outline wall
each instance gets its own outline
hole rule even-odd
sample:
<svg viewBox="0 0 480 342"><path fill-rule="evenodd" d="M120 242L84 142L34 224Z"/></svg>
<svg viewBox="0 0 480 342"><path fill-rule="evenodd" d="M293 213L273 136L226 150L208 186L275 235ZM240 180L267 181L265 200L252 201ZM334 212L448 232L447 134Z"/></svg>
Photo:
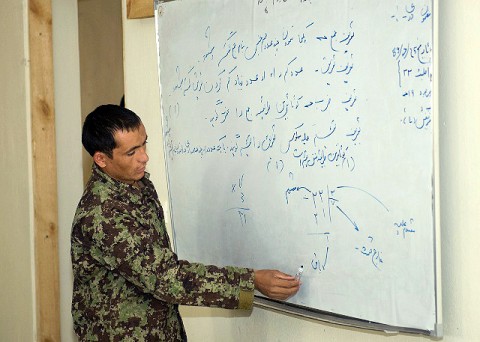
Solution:
<svg viewBox="0 0 480 342"><path fill-rule="evenodd" d="M81 98L82 113L84 117L99 105L107 102L119 104L123 93L123 43L121 13L121 6L119 0L78 0L78 40L80 48Z"/></svg>
<svg viewBox="0 0 480 342"><path fill-rule="evenodd" d="M80 50L81 105L82 121L93 109L102 104L110 103L119 104L124 93L123 62L123 42L121 12L121 2L117 0L78 0L78 38ZM88 181L91 171L91 158L84 150L83 155L84 181Z"/></svg>
<svg viewBox="0 0 480 342"><path fill-rule="evenodd" d="M441 194L443 315L445 341L472 341L480 339L480 326L477 321L480 314L480 298L476 290L480 281L480 271L475 261L479 259L478 245L480 231L477 227L478 210L480 206L480 179L477 175L480 168L480 139L478 133L480 126L480 117L478 113L480 91L476 61L480 60L480 41L475 38L480 30L480 2L473 0L452 2L440 1L438 17L440 24L438 49L440 57L439 117ZM401 334L392 336L380 333L338 326L257 308L249 315L236 312L204 308L181 308L190 341L311 341L315 340L336 341L400 341L428 340L430 338ZM163 154L161 143L159 110L160 106L157 91L158 79L153 71L156 67L155 27L153 19L126 20L124 14L124 32L125 88L127 105L141 116L148 130L150 160L149 169L163 205L168 206L167 199Z"/></svg>
<svg viewBox="0 0 480 342"><path fill-rule="evenodd" d="M126 20L126 1L123 0L124 56L125 101L126 106L138 114L147 128L148 138L148 149L150 159L148 169L151 173L151 179L156 186L161 203L167 210L168 197L166 183L166 176L163 155L163 145L161 139L161 118L158 114L160 110L159 85L157 67L156 38L153 18L145 19ZM165 211L166 217L170 214Z"/></svg>
<svg viewBox="0 0 480 342"><path fill-rule="evenodd" d="M480 314L480 298L478 291L480 280L480 268L478 268L480 232L478 224L480 204L480 137L479 133L480 123L479 106L480 108L480 85L478 67L480 56L480 40L474 38L480 31L480 2L474 0L456 1L442 2L440 22L440 152L442 243L442 273L445 335L453 341L474 341L480 339L480 326L478 322Z"/></svg>
<svg viewBox="0 0 480 342"><path fill-rule="evenodd" d="M70 238L71 224L77 204L83 191L81 131L80 70L79 56L78 23L77 0L52 0L53 32L53 47L56 127L57 159L58 222L58 241L60 288L60 324L61 342L76 341L70 310L73 280L70 255Z"/></svg>
<svg viewBox="0 0 480 342"><path fill-rule="evenodd" d="M70 239L71 225L75 210L82 193L84 181L89 177L92 161L90 156L84 152L81 142L81 129L83 120L88 113L99 105L107 103L119 103L123 95L123 42L121 12L121 3L117 0L100 1L92 0L52 0L53 18L55 85L55 97L59 211L59 237L61 329L61 341L76 341L70 309L73 283L70 254Z"/></svg>
<svg viewBox="0 0 480 342"><path fill-rule="evenodd" d="M34 291L33 232L32 225L33 221L31 183L31 166L29 94L28 41L27 11L25 1L10 1L2 3L0 14L0 39L2 46L0 69L1 80L0 87L1 118L0 123L0 178L3 182L0 195L0 341L33 341L35 334L35 300Z"/></svg>

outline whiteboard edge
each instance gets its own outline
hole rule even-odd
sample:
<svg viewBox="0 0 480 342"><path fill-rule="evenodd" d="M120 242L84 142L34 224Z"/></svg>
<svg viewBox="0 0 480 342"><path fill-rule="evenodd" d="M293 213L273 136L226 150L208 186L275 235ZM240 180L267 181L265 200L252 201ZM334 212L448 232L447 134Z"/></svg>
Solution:
<svg viewBox="0 0 480 342"><path fill-rule="evenodd" d="M164 115L163 111L162 90L160 76L161 72L160 67L160 41L158 25L159 19L162 15L161 10L161 4L167 1L172 1L170 0L155 0L154 3L155 36L156 37L157 57L158 86L158 90L160 99L160 114L162 125L162 141L163 145L166 179L167 186L168 202L167 204L169 212L169 217L172 237L171 238L172 243L174 251L177 252L176 241L176 235L174 226L173 215L173 208L171 198L171 190L168 166L169 165L167 161L168 155L164 131L165 125Z"/></svg>
<svg viewBox="0 0 480 342"><path fill-rule="evenodd" d="M433 107L434 123L433 132L434 146L433 150L434 152L434 196L435 194L434 205L435 247L435 283L436 305L436 320L435 329L432 336L439 338L443 338L443 323L442 300L442 286L441 279L442 275L441 268L441 226L440 203L440 171L439 130L440 126L439 103L439 0L433 0L433 89Z"/></svg>
<svg viewBox="0 0 480 342"><path fill-rule="evenodd" d="M441 246L440 203L439 154L439 129L440 125L439 114L439 89L438 80L439 76L438 53L438 42L439 22L438 18L439 10L439 5L438 0L433 0L433 6L433 83L433 142L434 146L433 153L434 166L433 175L434 197L434 209L435 255L435 283L436 319L435 328L433 331L404 328L391 327L377 323L361 324L361 321L354 318L346 319L335 319L335 317L327 314L316 314L306 310L286 310L281 308L282 304L275 304L266 299L255 297L255 305L263 308L270 309L284 313L341 325L354 327L364 329L371 329L383 332L387 334L397 334L401 332L426 334L439 339L443 338L442 286L441 285ZM154 0L154 8L157 45L157 56L159 88L160 99L162 98L160 76L160 52L158 30L158 21L161 14L157 11L164 2L169 2L175 0ZM164 145L164 152L167 182L168 195L170 199L170 180L168 176L167 150L163 136L164 119L162 101L160 101L160 108L162 123L162 137ZM172 230L173 247L176 252L176 242L174 225L173 220L173 210L171 200L168 204L169 210L170 222Z"/></svg>

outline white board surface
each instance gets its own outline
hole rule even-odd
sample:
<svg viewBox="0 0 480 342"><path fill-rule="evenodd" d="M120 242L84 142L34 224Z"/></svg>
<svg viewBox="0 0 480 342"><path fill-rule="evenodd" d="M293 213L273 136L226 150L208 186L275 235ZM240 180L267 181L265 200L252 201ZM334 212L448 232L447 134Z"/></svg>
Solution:
<svg viewBox="0 0 480 342"><path fill-rule="evenodd" d="M156 4L156 14L162 111L170 201L175 248L179 258L210 264L273 268L294 274L301 264L304 268L301 291L287 302L295 305L390 326L434 331L437 320L435 268L433 96L433 21L431 1L327 0L262 0L184 1L178 0Z"/></svg>

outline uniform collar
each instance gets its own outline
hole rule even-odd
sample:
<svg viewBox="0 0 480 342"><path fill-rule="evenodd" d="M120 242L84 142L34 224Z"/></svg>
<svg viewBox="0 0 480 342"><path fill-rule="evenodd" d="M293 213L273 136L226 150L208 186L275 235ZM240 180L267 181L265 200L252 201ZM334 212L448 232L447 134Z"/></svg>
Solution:
<svg viewBox="0 0 480 342"><path fill-rule="evenodd" d="M98 179L107 184L110 188L114 189L120 193L139 193L143 191L136 186L123 182L119 181L115 179L110 176L94 163L93 162L92 171L92 176L94 179ZM144 176L141 180L146 188L147 182L144 180L149 180L150 174L145 171Z"/></svg>

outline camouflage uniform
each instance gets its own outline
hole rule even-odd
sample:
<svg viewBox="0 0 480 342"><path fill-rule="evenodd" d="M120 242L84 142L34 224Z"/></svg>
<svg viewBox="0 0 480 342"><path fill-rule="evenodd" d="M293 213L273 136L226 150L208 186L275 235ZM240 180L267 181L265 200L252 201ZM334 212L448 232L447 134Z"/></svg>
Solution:
<svg viewBox="0 0 480 342"><path fill-rule="evenodd" d="M253 301L253 270L244 268L211 266L179 260L172 251L164 223L163 212L153 185L146 174L140 188L114 180L94 165L93 172L75 214L71 239L72 246L71 250L74 278L72 310L75 331L82 341L186 341L186 336L177 304L220 307L231 309L251 309Z"/></svg>

